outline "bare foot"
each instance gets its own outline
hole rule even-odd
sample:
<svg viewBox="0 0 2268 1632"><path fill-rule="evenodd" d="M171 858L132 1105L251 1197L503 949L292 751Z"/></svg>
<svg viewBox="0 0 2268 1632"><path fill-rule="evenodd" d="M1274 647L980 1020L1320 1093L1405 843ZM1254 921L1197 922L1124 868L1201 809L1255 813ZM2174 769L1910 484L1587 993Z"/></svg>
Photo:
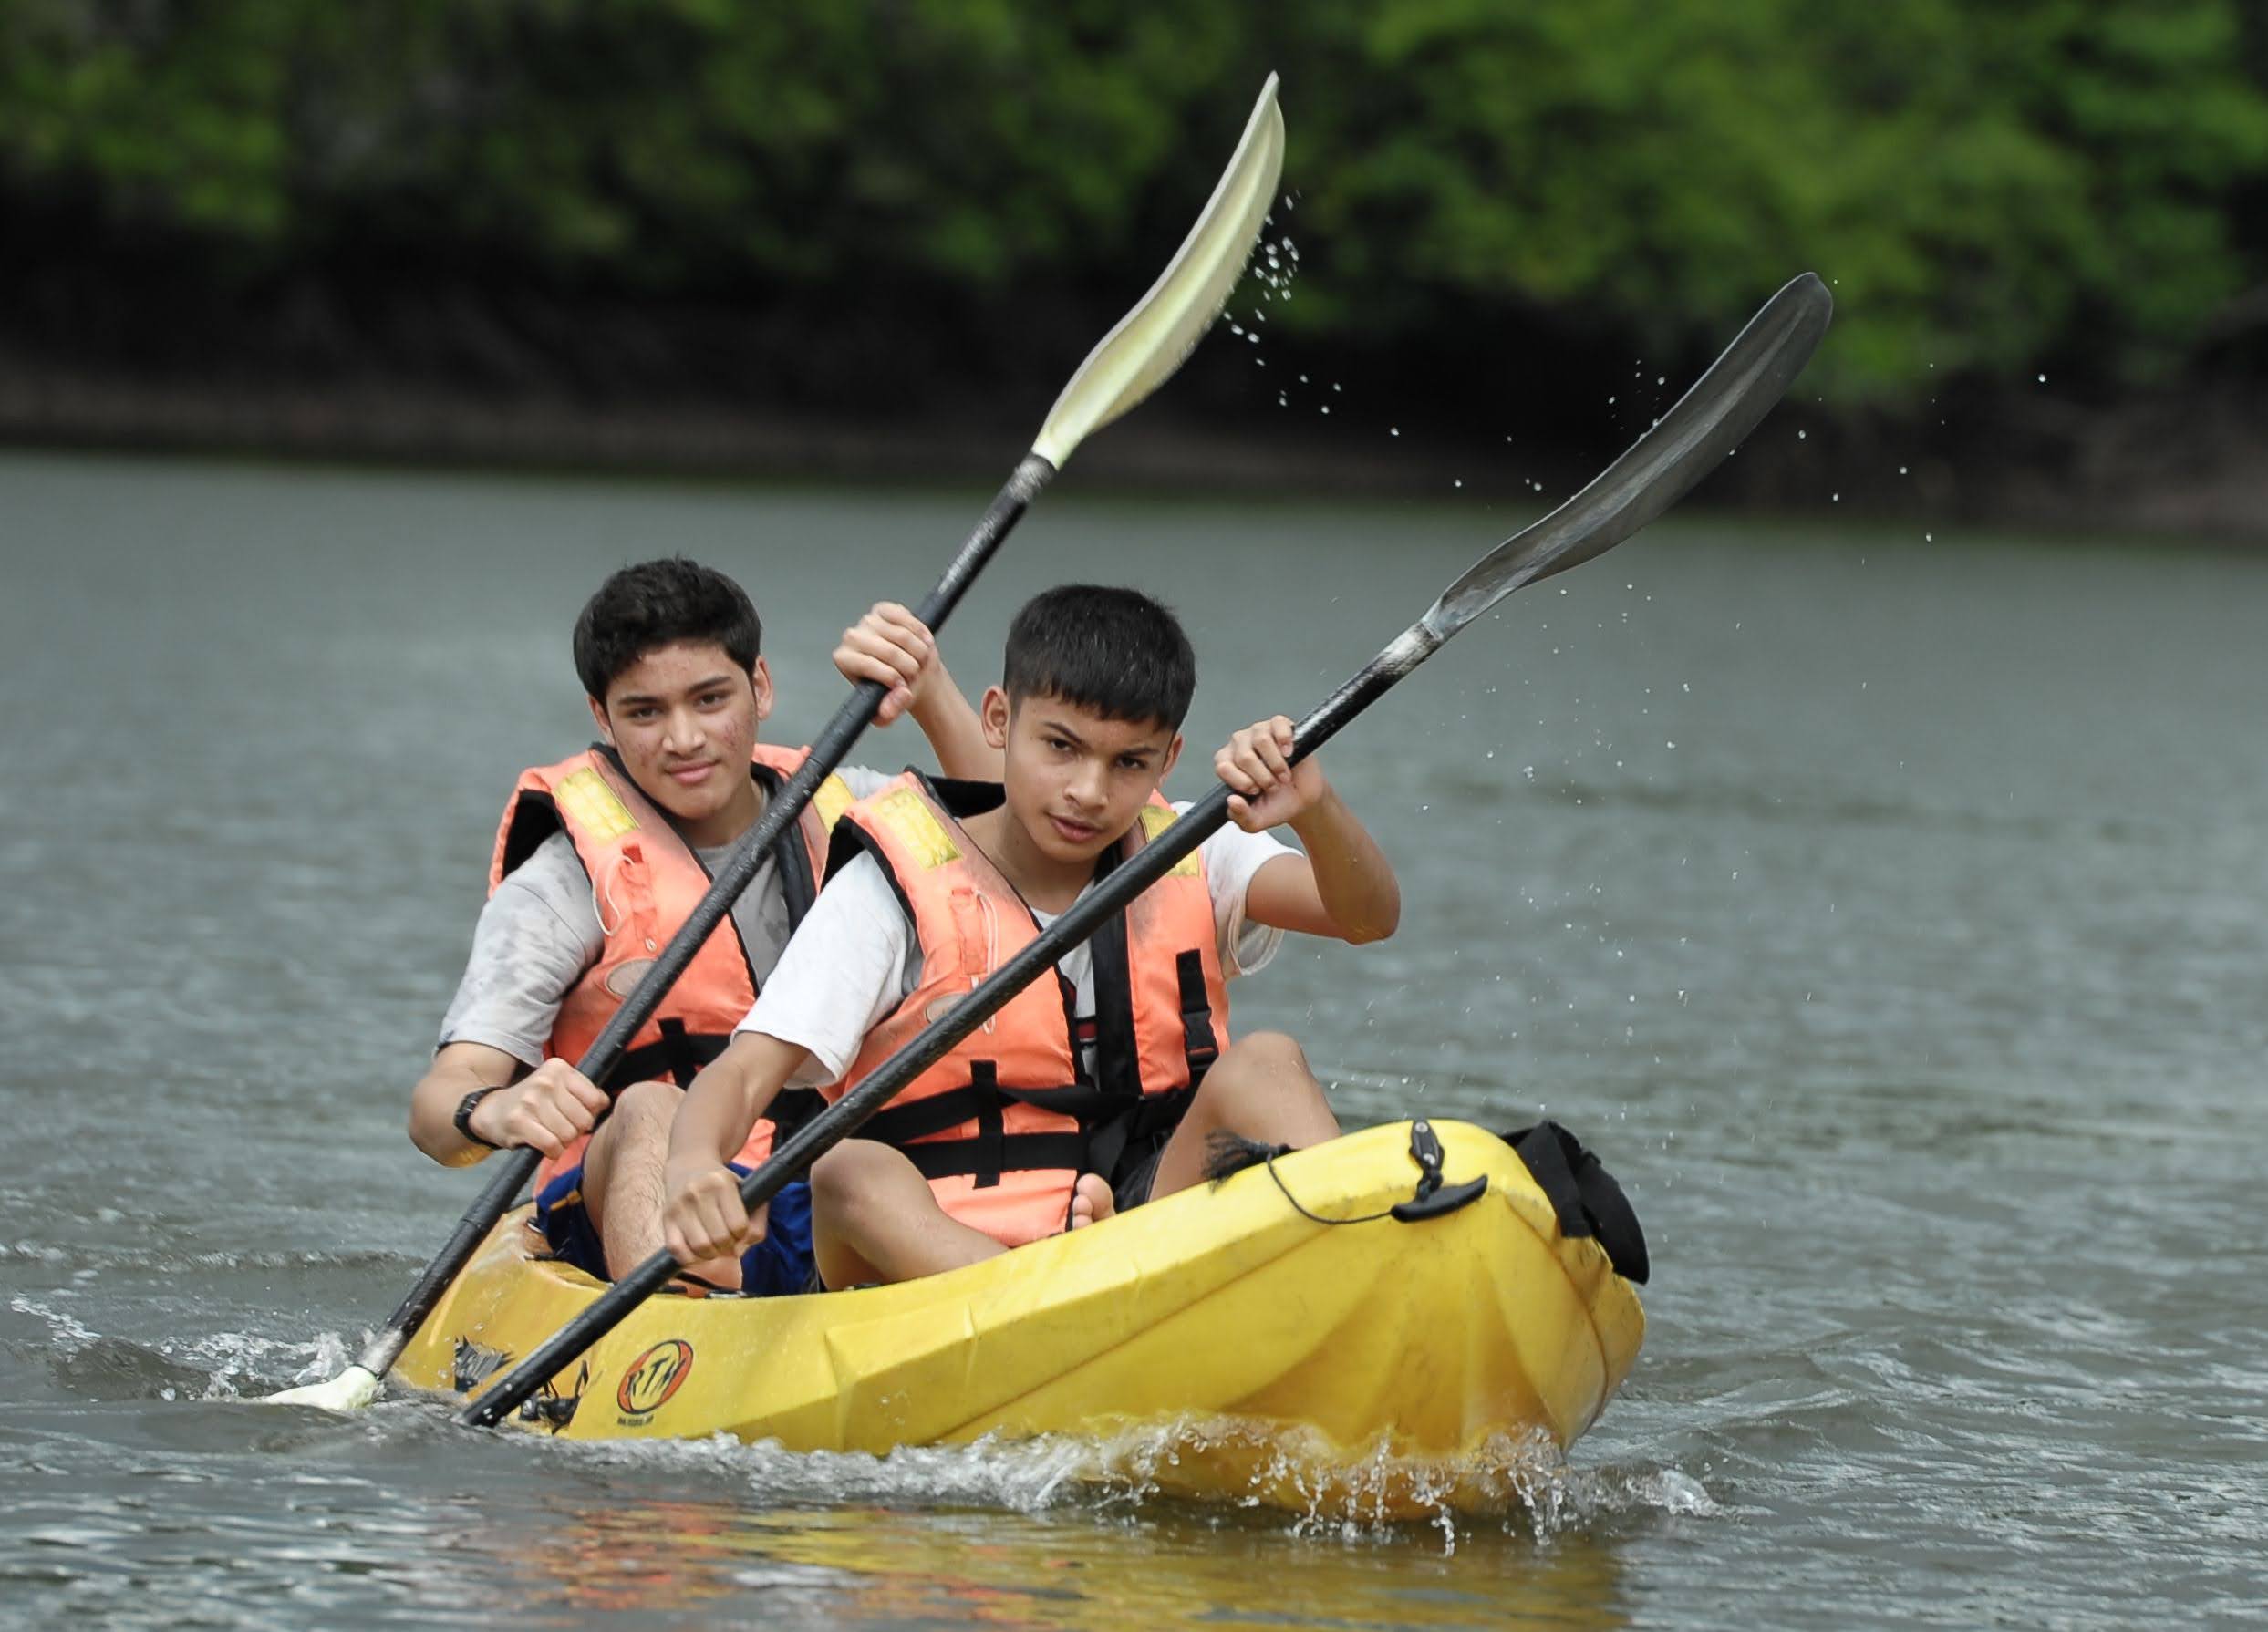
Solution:
<svg viewBox="0 0 2268 1632"><path fill-rule="evenodd" d="M1101 1175L1089 1173L1081 1175L1076 1182L1072 1206L1070 1228L1076 1230L1109 1218L1115 1213L1114 1201L1110 1186Z"/></svg>

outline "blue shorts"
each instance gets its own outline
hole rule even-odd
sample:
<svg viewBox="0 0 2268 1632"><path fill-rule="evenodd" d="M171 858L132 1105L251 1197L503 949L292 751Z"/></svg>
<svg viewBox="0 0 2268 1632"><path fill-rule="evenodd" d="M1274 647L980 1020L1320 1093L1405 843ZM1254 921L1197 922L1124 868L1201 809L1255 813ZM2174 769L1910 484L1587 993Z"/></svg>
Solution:
<svg viewBox="0 0 2268 1632"><path fill-rule="evenodd" d="M787 1184L770 1203L766 1237L741 1255L741 1293L747 1296L771 1296L801 1294L813 1289L815 1271L812 1243L812 1207L809 1183L799 1180ZM537 1222L554 1257L603 1281L607 1280L603 1245L580 1196L581 1164L558 1175L536 1195ZM734 1162L730 1170L744 1177L751 1170Z"/></svg>

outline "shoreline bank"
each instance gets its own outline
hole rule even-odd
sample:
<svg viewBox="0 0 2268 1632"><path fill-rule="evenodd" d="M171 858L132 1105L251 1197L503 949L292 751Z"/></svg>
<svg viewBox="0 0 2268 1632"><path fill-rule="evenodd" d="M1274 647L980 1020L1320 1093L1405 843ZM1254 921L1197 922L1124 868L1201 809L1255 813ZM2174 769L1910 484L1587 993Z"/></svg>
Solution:
<svg viewBox="0 0 2268 1632"><path fill-rule="evenodd" d="M0 362L0 447L48 450L264 458L285 461L741 480L802 480L907 485L996 482L1030 432L995 399L961 412L861 420L717 402L606 402L379 381L317 386L256 380L192 384ZM1711 487L1710 508L1775 515L1841 514L1864 522L2178 535L2241 544L2268 544L2268 411L2224 392L2088 412L2057 405L1998 428L1966 425L1934 447L1912 434L1813 421L1809 441L1759 436ZM1372 449L1326 427L1155 405L1081 450L1081 476L1103 489L1235 496L1297 492L1322 497L1510 500L1548 510L1623 445L1508 438L1503 451L1454 414L1410 415L1416 433Z"/></svg>

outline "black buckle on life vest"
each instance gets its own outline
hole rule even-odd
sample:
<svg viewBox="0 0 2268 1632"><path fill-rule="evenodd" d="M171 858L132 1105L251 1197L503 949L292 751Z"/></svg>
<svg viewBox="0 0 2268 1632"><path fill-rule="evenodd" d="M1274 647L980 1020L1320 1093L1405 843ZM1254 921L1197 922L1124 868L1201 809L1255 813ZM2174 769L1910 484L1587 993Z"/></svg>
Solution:
<svg viewBox="0 0 2268 1632"><path fill-rule="evenodd" d="M1390 1208L1391 1216L1402 1223L1416 1222L1445 1215L1471 1203L1486 1192L1488 1183L1486 1173L1459 1184L1445 1185L1442 1169L1445 1153L1437 1134L1427 1121L1420 1119L1413 1122L1409 1154L1420 1166L1421 1173L1414 1197Z"/></svg>
<svg viewBox="0 0 2268 1632"><path fill-rule="evenodd" d="M1005 1158L1004 1099L999 1090L997 1061L977 1059L970 1064L970 1086L978 1099L975 1116L978 1130L969 1156L974 1161L973 1183L975 1188L995 1187L1000 1183Z"/></svg>
<svg viewBox="0 0 2268 1632"><path fill-rule="evenodd" d="M1190 948L1176 955L1175 966L1190 1089L1197 1087L1219 1054L1204 975L1201 951Z"/></svg>

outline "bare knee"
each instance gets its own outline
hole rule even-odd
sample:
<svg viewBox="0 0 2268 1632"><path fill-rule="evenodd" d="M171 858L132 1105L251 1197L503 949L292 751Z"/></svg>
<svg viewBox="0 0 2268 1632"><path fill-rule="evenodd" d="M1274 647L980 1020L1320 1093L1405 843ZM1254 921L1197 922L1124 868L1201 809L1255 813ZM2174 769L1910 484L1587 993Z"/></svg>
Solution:
<svg viewBox="0 0 2268 1632"><path fill-rule="evenodd" d="M684 1097L684 1090L674 1084L657 1080L647 1080L629 1085L616 1098L612 1113L614 1121L624 1123L645 1123L658 1121L666 1128L674 1118Z"/></svg>
<svg viewBox="0 0 2268 1632"><path fill-rule="evenodd" d="M1207 1082L1223 1070L1229 1072L1232 1080L1250 1078L1312 1080L1312 1073L1302 1048L1296 1039L1282 1032L1264 1031L1252 1033L1235 1041L1208 1074Z"/></svg>
<svg viewBox="0 0 2268 1632"><path fill-rule="evenodd" d="M605 1242L610 1273L620 1275L658 1247L662 1170L669 1129L684 1092L667 1082L645 1081L631 1085L618 1095L611 1111L594 1134L585 1157L583 1196L590 1219Z"/></svg>
<svg viewBox="0 0 2268 1632"><path fill-rule="evenodd" d="M1337 1136L1338 1128L1323 1090L1298 1041L1279 1032L1258 1032L1237 1040L1207 1075L1189 1115L1201 1136L1218 1127L1268 1143L1310 1144Z"/></svg>
<svg viewBox="0 0 2268 1632"><path fill-rule="evenodd" d="M875 1141L850 1140L837 1146L815 1162L809 1175L813 1194L813 1247L823 1282L833 1288L903 1279L950 1265L907 1258L906 1231L937 1210L935 1199L918 1171L899 1151Z"/></svg>
<svg viewBox="0 0 2268 1632"><path fill-rule="evenodd" d="M903 1188L908 1176L919 1183L919 1174L900 1152L877 1141L852 1139L839 1144L818 1159L809 1172L814 1208L839 1217L877 1192Z"/></svg>
<svg viewBox="0 0 2268 1632"><path fill-rule="evenodd" d="M644 1081L628 1086L616 1098L610 1112L594 1134L585 1159L586 1183L602 1193L625 1150L662 1149L684 1090L666 1082Z"/></svg>

